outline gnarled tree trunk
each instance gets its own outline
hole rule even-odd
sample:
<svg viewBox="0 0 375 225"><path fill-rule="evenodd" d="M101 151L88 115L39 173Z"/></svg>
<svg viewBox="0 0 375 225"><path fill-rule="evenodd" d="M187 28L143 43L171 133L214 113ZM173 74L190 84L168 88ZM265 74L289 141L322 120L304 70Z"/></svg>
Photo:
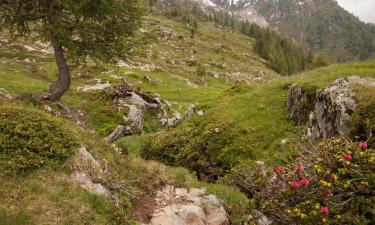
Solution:
<svg viewBox="0 0 375 225"><path fill-rule="evenodd" d="M55 45L53 46L54 50L55 58L58 69L58 77L57 81L52 84L49 91L50 93L50 100L53 101L59 101L60 99L65 93L69 88L71 83L70 72L65 58L63 49L61 45Z"/></svg>

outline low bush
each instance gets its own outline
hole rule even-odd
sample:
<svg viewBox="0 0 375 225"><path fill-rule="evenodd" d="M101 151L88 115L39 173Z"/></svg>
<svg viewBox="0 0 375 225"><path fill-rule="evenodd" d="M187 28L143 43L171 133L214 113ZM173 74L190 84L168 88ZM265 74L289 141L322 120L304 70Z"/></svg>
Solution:
<svg viewBox="0 0 375 225"><path fill-rule="evenodd" d="M358 225L375 224L375 150L368 148L368 143L354 143L350 141L342 139L333 139L320 145L316 148L311 145L302 152L300 157L293 162L285 166L280 165L275 167L274 171L270 172L266 178L256 174L252 177L254 208L263 212L277 224L351 224Z"/></svg>
<svg viewBox="0 0 375 225"><path fill-rule="evenodd" d="M0 107L0 156L1 166L4 171L13 172L25 172L42 166L49 162L63 162L73 153L73 148L77 146L76 134L64 124L61 120L54 118L50 115L43 112L25 107L13 105L4 105Z"/></svg>

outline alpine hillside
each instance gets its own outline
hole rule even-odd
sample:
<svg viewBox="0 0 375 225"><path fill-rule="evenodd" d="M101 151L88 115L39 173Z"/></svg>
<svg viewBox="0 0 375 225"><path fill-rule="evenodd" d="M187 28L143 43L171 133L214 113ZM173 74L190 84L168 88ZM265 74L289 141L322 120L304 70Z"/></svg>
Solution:
<svg viewBox="0 0 375 225"><path fill-rule="evenodd" d="M214 10L224 10L229 12L245 21L247 20L272 29L288 36L292 38L314 52L318 53L322 52L330 56L333 60L340 61L344 61L366 59L374 56L375 48L375 25L363 23L356 17L338 5L335 0L195 0L203 5Z"/></svg>

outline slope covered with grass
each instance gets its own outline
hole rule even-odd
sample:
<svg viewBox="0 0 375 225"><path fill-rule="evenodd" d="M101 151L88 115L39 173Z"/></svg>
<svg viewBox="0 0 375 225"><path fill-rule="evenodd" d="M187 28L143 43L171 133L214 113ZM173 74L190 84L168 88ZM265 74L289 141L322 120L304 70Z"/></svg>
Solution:
<svg viewBox="0 0 375 225"><path fill-rule="evenodd" d="M365 63L344 64L334 65L298 75L273 81L265 84L237 85L214 98L198 103L204 113L203 117L197 115L190 119L185 121L177 128L152 135L145 143L142 148L142 156L149 159L157 159L172 165L182 165L198 172L201 178L209 180L216 180L218 176L222 176L241 163L245 163L249 160L263 160L269 165L276 165L294 154L293 146L298 143L302 130L292 121L288 119L287 104L288 87L294 82L312 91L326 87L338 78L356 75L375 78L375 61L363 62ZM373 96L375 90L372 86L367 88L355 87L360 107L365 108L364 116L372 122L374 113L372 110L373 100L368 96ZM363 121L363 117L356 120Z"/></svg>
<svg viewBox="0 0 375 225"><path fill-rule="evenodd" d="M8 170L33 164L23 173L5 173L3 169L0 174L0 224L83 224L123 224L137 224L133 215L137 201L143 196L153 191L155 186L167 183L182 187L206 188L208 194L214 194L224 201L233 224L240 224L246 217L249 202L247 197L236 188L198 181L197 177L186 169L169 167L155 161L145 161L138 158L139 144L144 137L136 136L122 139L118 142L125 142L124 147L135 150L129 155L121 154L102 140L118 125L123 122L123 114L98 92L78 92L79 87L97 84L96 78L100 78L102 83L118 84L124 80L135 88L151 94L156 93L169 102L171 108L183 112L192 103L215 96L231 86L236 80L225 76L229 74L248 71L251 67L257 73L262 70L261 77L266 81L279 76L267 68L266 64L252 53L252 40L236 33L229 33L209 25L202 25L194 40L190 38L186 27L177 22L155 17L146 18L146 28L151 34L156 25L161 32L156 35L159 39L153 46L158 57L147 58L147 48L135 49L132 63L115 68L107 65L97 65L90 63L86 66L74 68L72 86L61 102L79 117L80 127L71 121L54 105L50 105L55 115L50 115L45 103L37 101L31 97L31 93L47 92L50 84L56 79L56 68L52 54L46 50L44 45L29 40L13 42L5 41L1 37L0 68L0 99L4 93L21 97L17 100L0 100L0 122L6 121L0 125L0 165ZM91 193L83 189L71 179L77 150L82 144L97 160L108 169L104 177L95 177L95 181L114 191L118 201ZM196 48L194 55L200 64L179 63L175 65L166 62L170 60L183 61L191 56L190 48ZM155 124L153 118L145 118L145 134L162 128ZM159 36L168 28L177 34L167 41ZM196 70L199 65L205 67L206 74L202 77L197 75ZM208 64L215 61L226 65L222 69ZM155 65L159 68L145 69L147 65ZM219 77L215 78L210 72L219 72ZM238 51L249 52L236 57ZM152 82L145 80L143 76L149 76ZM5 33L0 36L8 38ZM72 135L72 144L69 140Z"/></svg>

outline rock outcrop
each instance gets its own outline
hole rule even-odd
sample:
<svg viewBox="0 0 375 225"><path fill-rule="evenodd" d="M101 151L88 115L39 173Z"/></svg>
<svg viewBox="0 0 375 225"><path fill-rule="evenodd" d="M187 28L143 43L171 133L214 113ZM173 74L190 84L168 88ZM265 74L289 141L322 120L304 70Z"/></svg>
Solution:
<svg viewBox="0 0 375 225"><path fill-rule="evenodd" d="M79 185L84 189L92 193L108 197L112 196L111 192L104 186L100 183L95 180L101 179L104 175L104 171L100 163L93 157L91 153L87 151L85 147L81 147L78 151L74 158L72 165L74 171L71 175L71 179Z"/></svg>
<svg viewBox="0 0 375 225"><path fill-rule="evenodd" d="M308 132L313 138L328 138L344 134L347 129L347 123L350 118L350 115L355 111L356 107L356 103L354 99L355 94L350 88L350 80L346 79L338 79L329 87L325 89L318 90L316 94L316 100L314 106L314 110L311 112L309 121L310 125Z"/></svg>
<svg viewBox="0 0 375 225"><path fill-rule="evenodd" d="M157 113L157 118L162 126L166 125L174 128L181 119L181 115L176 111L173 112L170 119L168 113L170 109L167 102L163 101L158 94L150 95L137 90L135 90L126 83L112 85L108 82L104 82L99 79L95 79L96 84L79 87L76 90L83 92L92 92L99 91L113 102L113 105L118 108L119 111L124 111L124 122L118 126L116 128L110 135L106 137L106 141L111 143L123 136L143 133L144 121L144 116L147 110L155 110Z"/></svg>
<svg viewBox="0 0 375 225"><path fill-rule="evenodd" d="M287 107L289 114L289 119L296 121L298 125L300 125L305 124L308 120L308 116L313 107L313 105L315 97L315 93L313 94L307 94L309 93L296 84L294 84L290 86L289 90Z"/></svg>
<svg viewBox="0 0 375 225"><path fill-rule="evenodd" d="M291 86L289 90L288 103L289 118L294 120L299 124L307 124L308 126L307 135L315 139L322 138L326 139L327 138L344 135L348 128L348 122L352 113L356 110L357 106L355 98L355 93L351 87L352 84L357 84L369 86L375 86L375 81L357 76L351 76L353 77L341 78L336 80L328 87L324 89L320 89L313 93L310 93L302 88L295 84Z"/></svg>
<svg viewBox="0 0 375 225"><path fill-rule="evenodd" d="M194 188L190 189L180 188L176 188L170 185L167 185L157 192L155 200L155 207L151 216L151 220L143 225L229 225L229 221L227 213L221 201L212 195L206 195L204 190Z"/></svg>
<svg viewBox="0 0 375 225"><path fill-rule="evenodd" d="M194 115L198 115L201 116L203 115L203 111L198 108L196 104L191 104L187 110L184 114L184 118L187 119Z"/></svg>

